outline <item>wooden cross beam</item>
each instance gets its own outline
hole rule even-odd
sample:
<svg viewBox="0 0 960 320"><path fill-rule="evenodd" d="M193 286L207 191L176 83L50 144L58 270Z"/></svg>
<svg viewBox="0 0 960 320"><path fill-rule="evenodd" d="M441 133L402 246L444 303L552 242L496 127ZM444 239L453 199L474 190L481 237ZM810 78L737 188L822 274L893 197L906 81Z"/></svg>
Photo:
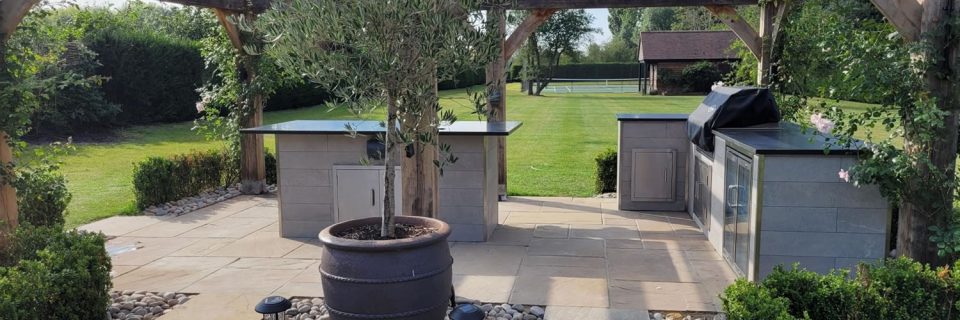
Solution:
<svg viewBox="0 0 960 320"><path fill-rule="evenodd" d="M921 26L923 13L923 9L920 3L916 0L870 0L874 5L895 28L898 32L906 41L911 42L918 40L921 32Z"/></svg>
<svg viewBox="0 0 960 320"><path fill-rule="evenodd" d="M760 37L756 30L747 22L741 17L733 6L725 5L707 5L705 7L725 24L737 35L740 40L744 42L754 56L760 59L762 46Z"/></svg>
<svg viewBox="0 0 960 320"><path fill-rule="evenodd" d="M505 59L509 59L538 27L548 20L558 9L536 9L529 13L528 15L517 27L510 35L505 42L503 50L503 55Z"/></svg>

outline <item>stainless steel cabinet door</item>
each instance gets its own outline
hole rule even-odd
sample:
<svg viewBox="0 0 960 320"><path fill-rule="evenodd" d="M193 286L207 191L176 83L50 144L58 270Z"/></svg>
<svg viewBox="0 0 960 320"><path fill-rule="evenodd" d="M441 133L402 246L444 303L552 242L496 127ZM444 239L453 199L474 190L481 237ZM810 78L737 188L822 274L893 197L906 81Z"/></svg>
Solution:
<svg viewBox="0 0 960 320"><path fill-rule="evenodd" d="M725 176L723 249L725 258L732 262L742 274L746 274L750 255L750 236L749 232L750 214L749 205L751 197L752 161L740 154L732 151L726 151Z"/></svg>
<svg viewBox="0 0 960 320"><path fill-rule="evenodd" d="M356 170L336 170L336 189L337 222L370 217L378 217L382 216L382 181L380 178L382 170L370 169L365 170L360 169Z"/></svg>
<svg viewBox="0 0 960 320"><path fill-rule="evenodd" d="M632 149L631 201L665 202L674 201L676 193L675 181L676 155L675 150L669 149Z"/></svg>

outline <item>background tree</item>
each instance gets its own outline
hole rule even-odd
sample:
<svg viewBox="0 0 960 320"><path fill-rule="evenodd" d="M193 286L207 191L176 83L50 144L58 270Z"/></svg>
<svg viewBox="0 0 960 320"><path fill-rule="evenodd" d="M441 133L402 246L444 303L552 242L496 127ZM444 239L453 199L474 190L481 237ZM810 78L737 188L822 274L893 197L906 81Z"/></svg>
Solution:
<svg viewBox="0 0 960 320"><path fill-rule="evenodd" d="M453 112L440 109L437 93L437 80L450 80L458 74L484 64L497 54L495 39L482 29L486 21L479 10L482 0L419 0L397 1L364 0L350 1L324 0L294 0L290 2L278 2L262 19L270 39L276 39L270 51L280 66L293 73L306 75L310 81L329 88L358 114L364 114L378 108L386 108L385 133L379 137L385 144L385 188L383 222L381 226L381 237L394 236L394 167L400 164L403 174L403 207L406 214L435 217L437 213L437 183L442 165L456 159L439 140L440 121L454 121Z"/></svg>
<svg viewBox="0 0 960 320"><path fill-rule="evenodd" d="M559 11L537 29L527 40L527 58L525 65L531 74L531 78L535 84L535 88L531 88L533 95L539 95L552 79L557 65L561 63L561 58L565 55L570 55L577 51L577 46L596 30L590 27L593 18L582 9Z"/></svg>
<svg viewBox="0 0 960 320"><path fill-rule="evenodd" d="M648 8L643 11L640 21L640 31L665 31L672 30L673 26L677 21L676 9L671 7L656 7L652 8Z"/></svg>

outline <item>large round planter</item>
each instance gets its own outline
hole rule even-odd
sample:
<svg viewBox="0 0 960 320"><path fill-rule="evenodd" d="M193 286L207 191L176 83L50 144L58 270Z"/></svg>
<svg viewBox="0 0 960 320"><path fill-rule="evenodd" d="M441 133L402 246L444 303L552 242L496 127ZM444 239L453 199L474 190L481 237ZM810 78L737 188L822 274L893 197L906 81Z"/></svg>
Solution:
<svg viewBox="0 0 960 320"><path fill-rule="evenodd" d="M450 301L452 282L452 260L446 238L450 235L450 227L442 221L425 217L397 216L396 223L427 226L438 230L434 233L413 238L392 240L352 240L332 236L340 231L361 225L380 224L380 218L371 218L352 220L333 225L320 232L319 237L324 246L320 268L325 303L331 319L336 320L380 319L443 320Z"/></svg>

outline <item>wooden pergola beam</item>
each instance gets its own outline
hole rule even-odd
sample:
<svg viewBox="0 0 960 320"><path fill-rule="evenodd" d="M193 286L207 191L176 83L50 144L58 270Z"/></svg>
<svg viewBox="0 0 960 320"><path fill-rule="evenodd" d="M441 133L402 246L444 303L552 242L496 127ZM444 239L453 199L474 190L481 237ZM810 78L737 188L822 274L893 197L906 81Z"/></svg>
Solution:
<svg viewBox="0 0 960 320"><path fill-rule="evenodd" d="M756 30L739 15L735 7L727 5L706 5L705 7L716 16L736 34L741 41L748 47L755 57L760 58L762 48L761 39Z"/></svg>
<svg viewBox="0 0 960 320"><path fill-rule="evenodd" d="M898 32L906 41L911 42L918 40L920 36L923 11L921 4L916 0L870 0L874 5L895 28Z"/></svg>
<svg viewBox="0 0 960 320"><path fill-rule="evenodd" d="M506 4L507 8L512 10L553 9L580 9L603 8L625 8L658 7L695 6L716 5L746 5L757 4L758 0L514 0L514 2Z"/></svg>

